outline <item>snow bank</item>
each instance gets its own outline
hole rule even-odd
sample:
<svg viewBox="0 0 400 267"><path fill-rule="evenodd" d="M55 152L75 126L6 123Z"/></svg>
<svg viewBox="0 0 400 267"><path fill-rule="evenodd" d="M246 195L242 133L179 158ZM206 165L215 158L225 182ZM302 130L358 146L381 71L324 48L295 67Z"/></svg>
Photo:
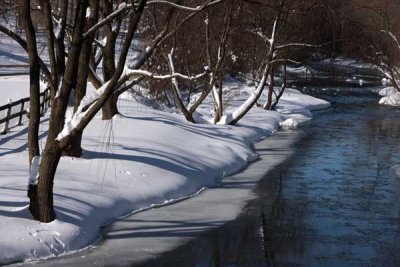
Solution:
<svg viewBox="0 0 400 267"><path fill-rule="evenodd" d="M391 106L400 106L400 92L398 92L395 88L391 87L387 87L379 91L379 95L384 97L380 98L379 104Z"/></svg>
<svg viewBox="0 0 400 267"><path fill-rule="evenodd" d="M287 119L281 123L281 126L287 128L294 128L298 127L299 123L296 119L292 118L288 118L290 119Z"/></svg>
<svg viewBox="0 0 400 267"><path fill-rule="evenodd" d="M78 159L66 157L62 158L55 179L54 197L57 220L48 224L43 224L33 220L28 210L26 192L29 176L26 125L13 128L8 135L0 136L0 240L0 264L58 256L78 251L90 245L99 237L100 227L119 217L157 205L169 203L174 200L195 194L204 187L215 186L223 177L236 172L258 157L251 148L252 143L277 131L281 123L290 120L297 123L313 118L310 110L327 107L330 103L302 94L295 90L288 89L278 106L278 111L266 111L260 108L253 108L238 126L204 124L198 125L187 123L180 115L156 110L132 99L120 101L120 110L124 116L117 116L111 121L103 121L98 117L92 122L84 133L83 148L83 158ZM232 110L246 100L248 88L236 84L235 88L242 88L239 99L230 102L228 110ZM42 149L48 126L45 118L40 131ZM210 108L204 107L203 111L209 112Z"/></svg>

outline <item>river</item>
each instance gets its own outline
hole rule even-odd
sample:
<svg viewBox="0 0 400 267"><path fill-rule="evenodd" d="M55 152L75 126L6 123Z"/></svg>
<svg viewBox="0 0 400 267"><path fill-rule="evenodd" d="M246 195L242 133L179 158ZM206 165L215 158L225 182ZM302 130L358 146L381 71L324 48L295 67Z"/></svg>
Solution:
<svg viewBox="0 0 400 267"><path fill-rule="evenodd" d="M183 246L160 257L155 261L144 263L153 266L400 266L400 179L394 175L393 166L400 164L400 109L378 106L378 96L373 92L378 89L352 88L316 88L303 91L332 102L332 109L317 112L314 119L297 130L304 132L304 138L297 144L294 156L263 178L256 187L257 198L249 203L238 218L217 230L211 231Z"/></svg>

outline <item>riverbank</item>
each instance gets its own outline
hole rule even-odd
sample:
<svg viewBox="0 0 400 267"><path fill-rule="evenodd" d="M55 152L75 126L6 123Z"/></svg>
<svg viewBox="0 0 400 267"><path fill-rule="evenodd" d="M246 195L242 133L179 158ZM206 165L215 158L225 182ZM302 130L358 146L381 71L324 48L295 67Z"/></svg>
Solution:
<svg viewBox="0 0 400 267"><path fill-rule="evenodd" d="M54 199L58 220L48 224L42 224L32 220L27 207L26 187L28 178L27 149L27 125L12 128L10 133L0 137L1 150L0 155L0 193L2 197L0 201L0 263L4 264L19 261L34 260L65 255L74 253L88 246L98 239L101 227L122 216L158 205L165 205L180 199L194 195L205 188L215 187L222 179L240 170L259 157L252 147L253 143L273 134L278 130L280 124L289 119L301 122L312 118L310 110L328 107L330 103L302 94L295 90L290 89L283 95L277 112L254 108L237 126L213 125L195 125L187 123L180 115L152 108L147 104L129 95L120 104L121 115L106 123L97 117L84 133L83 147L84 151L83 157L79 159L65 157L61 160L55 179ZM229 85L239 89L239 96L229 104L232 110L241 104L251 92L251 88L236 83ZM45 116L41 125L40 138L43 147L47 129L47 120Z"/></svg>
<svg viewBox="0 0 400 267"><path fill-rule="evenodd" d="M258 196L247 203L237 219L222 226L217 230L202 234L197 238L176 249L137 266L399 266L400 259L398 255L400 235L398 226L400 210L400 182L398 175L400 160L398 136L400 130L399 109L378 104L379 97L369 92L376 92L378 88L369 88L370 91L346 88L320 89L314 91L315 96L324 98L332 103L332 108L316 113L314 119L302 127L303 137L294 147L295 153L289 160L275 168L255 186L254 192Z"/></svg>
<svg viewBox="0 0 400 267"><path fill-rule="evenodd" d="M164 266L159 260L159 256L209 232L220 227L233 220L242 212L245 205L257 196L254 191L257 182L293 154L293 145L301 136L301 130L283 130L254 145L255 152L259 155L259 159L242 171L234 175L225 178L215 187L208 188L195 197L173 204L138 213L119 220L102 230L103 240L88 250L76 255L57 258L44 262L32 263L32 266L129 266L135 265Z"/></svg>

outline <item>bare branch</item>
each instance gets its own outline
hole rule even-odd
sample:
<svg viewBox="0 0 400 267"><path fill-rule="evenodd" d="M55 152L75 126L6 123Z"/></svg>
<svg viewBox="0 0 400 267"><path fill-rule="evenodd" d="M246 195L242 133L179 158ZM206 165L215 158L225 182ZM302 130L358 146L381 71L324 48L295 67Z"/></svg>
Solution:
<svg viewBox="0 0 400 267"><path fill-rule="evenodd" d="M135 69L130 69L126 71L124 76L126 77L139 76L144 76L155 79L160 80L167 80L172 79L179 78L190 81L196 80L201 78L207 75L210 72L207 70L200 74L193 76L189 76L179 73L175 72L170 74L162 75L158 75L145 70Z"/></svg>
<svg viewBox="0 0 400 267"><path fill-rule="evenodd" d="M327 43L316 45L304 43L292 43L281 45L276 46L275 49L276 50L280 50L288 48L319 48L323 47L332 43L333 42L327 42Z"/></svg>
<svg viewBox="0 0 400 267"><path fill-rule="evenodd" d="M175 8L176 8L187 11L196 12L200 11L210 6L224 2L226 0L216 0L202 6L198 6L194 8L177 4L175 3L163 0L152 0L154 1L150 1L146 4L148 5L163 4L171 6Z"/></svg>

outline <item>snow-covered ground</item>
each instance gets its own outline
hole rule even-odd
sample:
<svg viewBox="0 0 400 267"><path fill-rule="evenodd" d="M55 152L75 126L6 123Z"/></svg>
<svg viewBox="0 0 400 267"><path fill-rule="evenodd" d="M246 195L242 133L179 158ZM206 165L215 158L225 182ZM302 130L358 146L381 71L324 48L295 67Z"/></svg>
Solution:
<svg viewBox="0 0 400 267"><path fill-rule="evenodd" d="M99 237L100 227L120 217L155 205L164 204L196 194L204 188L214 186L225 176L235 173L257 158L251 144L277 131L282 123L291 127L312 118L311 110L329 107L329 103L309 96L289 88L282 98L277 108L278 112L254 108L237 126L215 125L208 124L196 125L188 123L178 114L152 108L131 95L125 95L119 104L123 115L117 116L111 121L103 121L97 116L85 131L83 143L84 153L82 158L78 159L66 157L62 158L55 178L54 196L57 218L53 223L43 224L33 220L27 208L28 202L26 191L28 180L27 125L12 127L10 133L0 137L0 264L50 257L76 252L90 245ZM233 82L227 85L238 90L237 98L230 100L228 112L238 106L246 99L253 89L241 84ZM15 83L13 100L27 96L26 85ZM41 125L41 145L43 149L48 120L45 116ZM1 94L0 103L8 100L7 94ZM201 111L205 111L210 108L204 107Z"/></svg>
<svg viewBox="0 0 400 267"><path fill-rule="evenodd" d="M393 87L386 87L379 91L379 95L382 96L382 97L379 102L379 103L383 105L394 106L400 106L400 92L399 92Z"/></svg>

